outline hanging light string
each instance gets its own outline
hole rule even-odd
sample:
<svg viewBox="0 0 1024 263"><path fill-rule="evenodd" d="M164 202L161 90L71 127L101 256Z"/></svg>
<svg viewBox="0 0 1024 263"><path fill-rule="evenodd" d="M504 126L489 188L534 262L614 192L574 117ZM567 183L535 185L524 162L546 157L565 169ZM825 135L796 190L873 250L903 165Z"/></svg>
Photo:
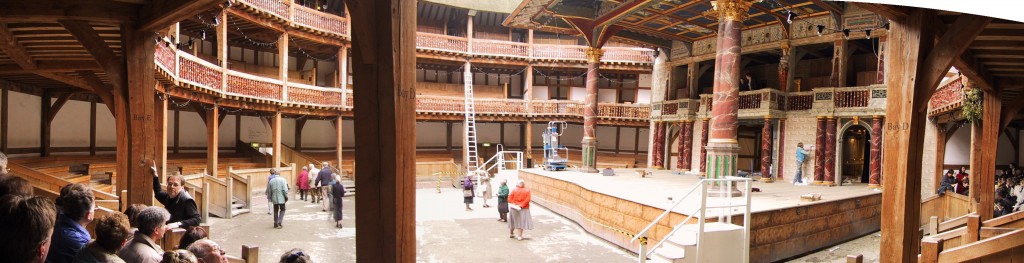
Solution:
<svg viewBox="0 0 1024 263"><path fill-rule="evenodd" d="M783 9L787 18L786 22L792 25L794 21L800 22L813 27L817 30L817 34L821 35L828 31L828 33L843 32L844 38L849 39L849 35L853 30L828 27L827 25L817 24L811 22L800 16L799 13L780 3L776 0L770 0L766 1L770 6L769 10L779 8ZM889 22L884 20L881 26L863 29L859 29L856 31L864 31L866 38L871 38L871 31L876 31L882 29L888 30L889 26ZM837 24L842 21L836 21Z"/></svg>

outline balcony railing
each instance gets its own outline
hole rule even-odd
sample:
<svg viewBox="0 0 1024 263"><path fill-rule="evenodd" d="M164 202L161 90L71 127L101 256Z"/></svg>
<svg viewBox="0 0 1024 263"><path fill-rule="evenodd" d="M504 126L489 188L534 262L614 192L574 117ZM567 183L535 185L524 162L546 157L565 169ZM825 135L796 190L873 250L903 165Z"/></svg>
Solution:
<svg viewBox="0 0 1024 263"><path fill-rule="evenodd" d="M791 111L808 110L813 107L814 97L814 91L804 92L790 93L786 98L786 108L784 109Z"/></svg>
<svg viewBox="0 0 1024 263"><path fill-rule="evenodd" d="M525 43L507 41L503 41L479 39L473 39L473 48L472 53L477 54L495 56L505 56L525 59L529 57L529 45ZM426 33L417 33L421 35Z"/></svg>
<svg viewBox="0 0 1024 263"><path fill-rule="evenodd" d="M317 29L343 36L348 35L347 28L347 20L339 16L317 11L301 5L295 4L293 15L292 17L294 22L308 27Z"/></svg>
<svg viewBox="0 0 1024 263"><path fill-rule="evenodd" d="M863 107L868 106L868 102L870 98L870 90L854 90L852 91L836 91L833 100L835 109L836 108Z"/></svg>
<svg viewBox="0 0 1024 263"><path fill-rule="evenodd" d="M739 99L739 109L754 109L761 108L762 97L762 93L752 92L741 92Z"/></svg>
<svg viewBox="0 0 1024 263"><path fill-rule="evenodd" d="M241 0L240 2L244 3L261 11L269 15L274 15L286 20L290 19L289 13L291 1L271 0Z"/></svg>
<svg viewBox="0 0 1024 263"><path fill-rule="evenodd" d="M585 53L586 47L584 46L558 45L552 44L533 44L533 59L552 60L572 60L585 61L586 57Z"/></svg>
<svg viewBox="0 0 1024 263"><path fill-rule="evenodd" d="M196 57L184 52L177 52L179 59L179 71L177 76L183 82L199 87L216 91L221 91L222 81L221 68L218 66Z"/></svg>
<svg viewBox="0 0 1024 263"><path fill-rule="evenodd" d="M604 54L601 61L612 62L619 62L634 63L638 62L643 63L653 63L653 55L654 51L649 49L641 48L617 47L606 47L604 50Z"/></svg>
<svg viewBox="0 0 1024 263"><path fill-rule="evenodd" d="M945 83L936 90L929 102L929 107L933 110L938 110L950 106L962 103L964 96L963 76L959 76Z"/></svg>
<svg viewBox="0 0 1024 263"><path fill-rule="evenodd" d="M306 105L310 105L328 107L342 105L342 96L343 90L336 88L326 88L303 84L295 83L288 83L288 96L287 101L291 103Z"/></svg>
<svg viewBox="0 0 1024 263"><path fill-rule="evenodd" d="M468 53L468 42L466 38L438 34L424 33L417 33L416 40L416 45L417 49L422 49L446 52L463 53Z"/></svg>
<svg viewBox="0 0 1024 263"><path fill-rule="evenodd" d="M268 100L279 102L284 102L285 95L283 87L282 81L280 80L257 76L241 72L229 70L227 73L227 83L225 93L230 95Z"/></svg>

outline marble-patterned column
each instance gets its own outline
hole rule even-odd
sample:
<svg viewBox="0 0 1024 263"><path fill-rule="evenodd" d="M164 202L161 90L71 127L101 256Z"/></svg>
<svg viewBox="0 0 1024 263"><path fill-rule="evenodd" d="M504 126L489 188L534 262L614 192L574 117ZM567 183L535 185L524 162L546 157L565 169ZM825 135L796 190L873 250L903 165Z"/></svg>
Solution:
<svg viewBox="0 0 1024 263"><path fill-rule="evenodd" d="M700 144L700 155L699 170L702 175L706 175L707 170L707 151L706 147L708 143L708 139L709 137L708 133L709 129L709 119L705 117L702 121L702 136Z"/></svg>
<svg viewBox="0 0 1024 263"><path fill-rule="evenodd" d="M771 151L772 143L772 128L771 124L772 120L770 116L765 116L764 123L762 130L761 147L761 173L762 181L770 182L772 181L771 172L771 163L772 159L771 157L772 149Z"/></svg>
<svg viewBox="0 0 1024 263"><path fill-rule="evenodd" d="M878 56L877 65L877 71L876 76L877 74L876 84L880 84L885 83L885 51L887 44L887 36L884 35L879 37L879 42L877 56Z"/></svg>
<svg viewBox="0 0 1024 263"><path fill-rule="evenodd" d="M754 3L744 0L718 0L711 11L716 14L719 20L717 39L714 78L713 104L712 104L710 136L707 148L709 163L707 178L722 178L736 175L737 169L738 154L740 147L737 140L739 83L740 71L741 41L741 29L750 7ZM733 189L719 188L711 191L711 196L737 196L741 194L733 184Z"/></svg>
<svg viewBox="0 0 1024 263"><path fill-rule="evenodd" d="M779 153L778 158L778 162L777 173L775 177L776 180L783 180L785 174L784 172L786 151L785 134L785 119L778 119L778 139L779 145L777 149Z"/></svg>
<svg viewBox="0 0 1024 263"><path fill-rule="evenodd" d="M835 167L836 145L836 124L837 120L830 115L827 119L825 137L826 137L824 163L824 179L821 185L831 186L835 186L835 174L836 170Z"/></svg>
<svg viewBox="0 0 1024 263"><path fill-rule="evenodd" d="M666 124L663 122L655 122L654 140L651 151L652 151L652 169L661 169L665 167L664 162L665 137Z"/></svg>
<svg viewBox="0 0 1024 263"><path fill-rule="evenodd" d="M825 135L825 126L826 124L824 116L818 116L817 120L815 140L814 158L813 183L816 184L820 184L824 179L823 173L824 169L824 165Z"/></svg>
<svg viewBox="0 0 1024 263"><path fill-rule="evenodd" d="M691 159L692 137L692 121L684 121L680 124L681 126L680 137L679 141L678 150L679 154L678 156L677 169L681 171L689 171L691 168Z"/></svg>
<svg viewBox="0 0 1024 263"><path fill-rule="evenodd" d="M603 54L603 49L591 47L586 50L587 61L586 88L586 92L584 112L584 132L582 142L582 164L581 171L591 173L597 173L596 164L597 143L596 130L596 118L598 110L598 81L600 60Z"/></svg>
<svg viewBox="0 0 1024 263"><path fill-rule="evenodd" d="M870 150L869 179L869 188L880 188L881 178L881 159L882 127L883 121L882 116L875 115L872 119L872 125Z"/></svg>
<svg viewBox="0 0 1024 263"><path fill-rule="evenodd" d="M788 87L789 67L789 59L791 55L790 53L791 51L788 41L782 42L780 60L778 68L779 91L789 91Z"/></svg>

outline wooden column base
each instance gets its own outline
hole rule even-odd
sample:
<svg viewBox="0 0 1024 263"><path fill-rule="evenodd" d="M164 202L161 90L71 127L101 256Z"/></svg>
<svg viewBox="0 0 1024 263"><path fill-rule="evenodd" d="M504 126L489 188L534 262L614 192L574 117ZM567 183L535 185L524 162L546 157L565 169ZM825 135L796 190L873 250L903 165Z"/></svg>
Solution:
<svg viewBox="0 0 1024 263"><path fill-rule="evenodd" d="M770 177L761 177L760 180L761 182L768 183L773 183L774 181L775 180Z"/></svg>
<svg viewBox="0 0 1024 263"><path fill-rule="evenodd" d="M822 182L821 185L826 186L833 187L831 186L836 186L836 183L832 181L824 181L826 182Z"/></svg>
<svg viewBox="0 0 1024 263"><path fill-rule="evenodd" d="M877 184L869 184L868 187L870 189L881 189L882 187L881 185Z"/></svg>

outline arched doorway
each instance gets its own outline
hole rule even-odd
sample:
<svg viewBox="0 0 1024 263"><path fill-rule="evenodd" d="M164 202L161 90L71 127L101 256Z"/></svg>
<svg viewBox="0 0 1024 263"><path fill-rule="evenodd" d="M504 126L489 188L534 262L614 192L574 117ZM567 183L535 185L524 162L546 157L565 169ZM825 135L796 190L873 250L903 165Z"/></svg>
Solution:
<svg viewBox="0 0 1024 263"><path fill-rule="evenodd" d="M870 143L871 135L867 128L861 125L852 125L845 130L839 142L841 149L839 164L840 164L841 177L844 182L848 181L864 183L869 183L869 177Z"/></svg>

